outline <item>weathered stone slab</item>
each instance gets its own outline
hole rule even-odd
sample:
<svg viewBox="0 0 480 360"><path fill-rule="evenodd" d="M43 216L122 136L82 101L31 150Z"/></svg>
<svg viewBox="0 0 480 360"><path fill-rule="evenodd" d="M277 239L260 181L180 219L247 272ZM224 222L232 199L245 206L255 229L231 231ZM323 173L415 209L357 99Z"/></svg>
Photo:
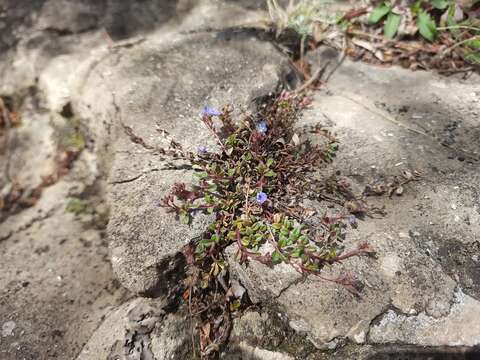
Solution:
<svg viewBox="0 0 480 360"><path fill-rule="evenodd" d="M110 222L108 228L113 268L123 285L137 293L158 294L166 290L161 283L171 275L179 275L176 271L183 264L173 261L175 256L190 239L201 235L208 223L207 217L197 216L191 226L178 222L173 214L168 214L157 206L161 198L166 195L174 183L180 181L193 182L192 173L186 170L168 170L167 164L138 145L132 143L121 129L120 121L129 126L148 143L164 146L168 143L160 135L157 129L165 129L188 150L196 151L198 146L206 144L212 147L213 139L199 119L199 113L205 104L220 107L227 104L233 104L239 109L246 109L254 98L275 90L288 70L287 61L271 45L243 35L212 33L206 34L172 36L168 41L152 39L130 49L123 49L118 53L108 54L87 78L78 107L107 120L109 125L102 130L100 124L93 125L105 133L113 123L110 140L115 141L114 145L108 144L108 153L113 156L109 178L109 195L112 206ZM120 108L121 114L117 116L114 111L113 98Z"/></svg>
<svg viewBox="0 0 480 360"><path fill-rule="evenodd" d="M478 314L479 304L477 300L459 291L455 295L450 312L444 317L434 317L422 312L417 316L410 316L402 314L398 314L392 310L389 311L383 316L378 324L372 326L369 336L371 342L378 343L402 343L426 346L477 346L480 341L480 325L477 314Z"/></svg>
<svg viewBox="0 0 480 360"><path fill-rule="evenodd" d="M126 360L154 360L166 360L186 356L191 351L190 330L182 314L168 314L165 309L167 303L154 299L136 298L110 311L101 325L95 332L79 354L77 360L111 359Z"/></svg>
<svg viewBox="0 0 480 360"><path fill-rule="evenodd" d="M315 94L311 108L305 112L298 126L321 122L338 133L341 146L338 156L330 171L339 171L352 182L354 189L363 189L365 185L389 175L400 175L402 171L420 171L423 175L419 181L406 185L402 196L369 199L372 205L385 207L387 215L379 218L366 218L359 222L359 228L348 233L345 248L349 249L366 240L377 250L377 258L362 257L349 260L326 269L325 275L335 276L350 271L364 284L361 298L357 299L341 287L312 278L303 282L289 281L285 285L278 281L279 273L261 264L233 265L234 274L242 280L255 301L269 302L280 309L289 320L291 327L304 334L319 348L334 348L344 339L358 343L388 343L424 345L479 345L475 326L467 326L458 332L459 323L453 320L455 314L471 314L472 320L478 321L480 277L474 269L477 261L476 248L480 212L478 198L480 173L476 159L480 151L477 140L479 103L478 76L468 80L450 79L423 72L411 72L395 68L384 69L347 61L333 75L323 90ZM453 305L458 287L470 295L465 297L465 306ZM443 336L428 335L428 325L444 330ZM456 263L448 258L459 250L462 254ZM371 323L379 319L380 323L373 337Z"/></svg>

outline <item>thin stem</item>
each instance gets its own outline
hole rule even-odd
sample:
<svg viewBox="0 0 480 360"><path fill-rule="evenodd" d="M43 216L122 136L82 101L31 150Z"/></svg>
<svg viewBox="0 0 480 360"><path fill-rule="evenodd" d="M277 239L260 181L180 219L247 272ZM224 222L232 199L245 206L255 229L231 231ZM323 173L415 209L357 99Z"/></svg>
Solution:
<svg viewBox="0 0 480 360"><path fill-rule="evenodd" d="M463 29L476 31L480 31L480 28L478 27L462 25L452 25L454 26L437 27L437 30L443 31L444 30L459 29Z"/></svg>
<svg viewBox="0 0 480 360"><path fill-rule="evenodd" d="M444 56L445 55L451 51L459 46L460 46L470 41L471 41L475 40L480 39L480 35L476 35L478 36L474 36L468 39L466 39L456 43L443 51L442 55Z"/></svg>
<svg viewBox="0 0 480 360"><path fill-rule="evenodd" d="M204 115L203 122L214 136L216 138L217 142L222 148L225 153L227 152L227 150L224 144L213 127L211 120L208 116L209 115Z"/></svg>

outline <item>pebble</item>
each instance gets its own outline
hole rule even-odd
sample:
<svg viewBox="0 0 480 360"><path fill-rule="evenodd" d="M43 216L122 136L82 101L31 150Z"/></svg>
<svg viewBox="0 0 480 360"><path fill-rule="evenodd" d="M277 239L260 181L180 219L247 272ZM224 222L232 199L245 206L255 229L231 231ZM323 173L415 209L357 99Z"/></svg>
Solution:
<svg viewBox="0 0 480 360"><path fill-rule="evenodd" d="M13 321L6 321L2 326L2 328L1 333L2 337L13 336L14 334L13 330L16 328L16 323Z"/></svg>

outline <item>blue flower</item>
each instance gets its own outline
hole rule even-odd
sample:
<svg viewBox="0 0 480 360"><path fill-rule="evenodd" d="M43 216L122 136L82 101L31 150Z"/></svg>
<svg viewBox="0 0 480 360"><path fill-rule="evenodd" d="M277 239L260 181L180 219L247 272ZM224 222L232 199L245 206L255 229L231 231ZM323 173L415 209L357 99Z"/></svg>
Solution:
<svg viewBox="0 0 480 360"><path fill-rule="evenodd" d="M204 106L202 110L202 115L205 116L205 115L210 116L218 116L222 115L222 112L215 108L214 107Z"/></svg>
<svg viewBox="0 0 480 360"><path fill-rule="evenodd" d="M202 145L197 148L197 152L200 154L204 154L208 153L208 149L207 146L203 145Z"/></svg>
<svg viewBox="0 0 480 360"><path fill-rule="evenodd" d="M267 199L267 194L263 192L258 192L256 196L256 200L259 204L263 204Z"/></svg>
<svg viewBox="0 0 480 360"><path fill-rule="evenodd" d="M265 134L267 132L268 128L266 122L263 120L256 125L256 130L260 133Z"/></svg>
<svg viewBox="0 0 480 360"><path fill-rule="evenodd" d="M350 215L348 218L348 223L351 225L349 226L356 227L357 225L357 219L354 215Z"/></svg>

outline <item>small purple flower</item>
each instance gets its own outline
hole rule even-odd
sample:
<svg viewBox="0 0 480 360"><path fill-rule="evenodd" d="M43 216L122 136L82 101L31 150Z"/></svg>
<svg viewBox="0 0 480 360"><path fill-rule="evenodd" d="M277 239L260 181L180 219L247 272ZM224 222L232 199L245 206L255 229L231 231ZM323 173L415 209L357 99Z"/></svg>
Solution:
<svg viewBox="0 0 480 360"><path fill-rule="evenodd" d="M203 145L202 145L198 147L197 152L200 154L206 154L208 153L208 149L207 146Z"/></svg>
<svg viewBox="0 0 480 360"><path fill-rule="evenodd" d="M267 132L268 128L266 122L263 120L256 125L256 130L260 133L265 134Z"/></svg>
<svg viewBox="0 0 480 360"><path fill-rule="evenodd" d="M355 227L357 226L357 219L354 215L350 215L348 218L348 222L350 226Z"/></svg>
<svg viewBox="0 0 480 360"><path fill-rule="evenodd" d="M204 115L211 116L218 116L222 115L222 112L215 108L214 107L204 106L202 110L202 116L206 116Z"/></svg>
<svg viewBox="0 0 480 360"><path fill-rule="evenodd" d="M259 204L263 204L267 199L267 194L263 192L258 192L256 196L256 200Z"/></svg>

